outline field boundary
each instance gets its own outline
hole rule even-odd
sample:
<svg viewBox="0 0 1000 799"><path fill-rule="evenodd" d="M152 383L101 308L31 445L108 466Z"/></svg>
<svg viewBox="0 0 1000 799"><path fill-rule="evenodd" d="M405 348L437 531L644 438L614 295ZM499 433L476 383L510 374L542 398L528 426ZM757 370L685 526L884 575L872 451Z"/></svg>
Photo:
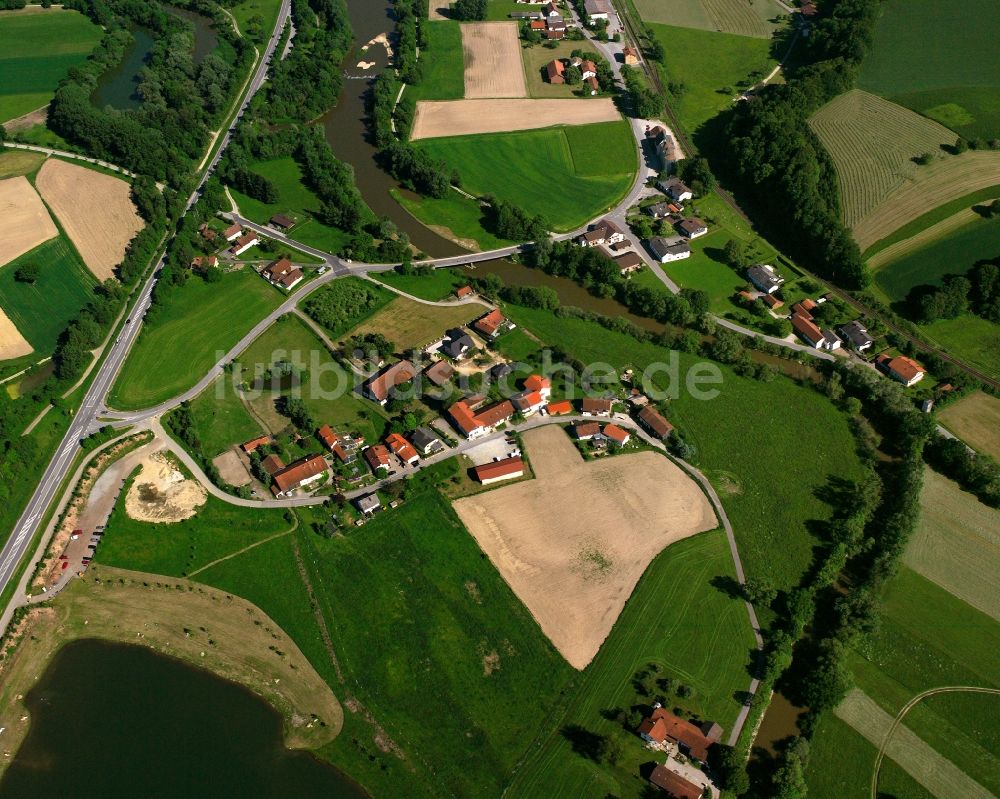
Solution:
<svg viewBox="0 0 1000 799"><path fill-rule="evenodd" d="M906 255L934 242L938 238L955 231L976 220L980 216L971 208L966 208L930 226L910 237L903 239L880 250L868 260L868 265L873 273L877 272Z"/></svg>

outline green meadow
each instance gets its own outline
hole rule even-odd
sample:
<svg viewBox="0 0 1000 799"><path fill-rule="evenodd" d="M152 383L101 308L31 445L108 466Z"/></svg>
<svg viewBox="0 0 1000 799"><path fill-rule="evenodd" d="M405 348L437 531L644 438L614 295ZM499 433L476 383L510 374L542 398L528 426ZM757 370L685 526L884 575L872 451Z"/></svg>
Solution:
<svg viewBox="0 0 1000 799"><path fill-rule="evenodd" d="M953 319L944 319L920 326L920 330L926 338L962 360L990 375L1000 378L1000 325L971 314L965 314Z"/></svg>
<svg viewBox="0 0 1000 799"><path fill-rule="evenodd" d="M57 236L0 268L0 306L22 334L40 354L53 350L59 335L90 299L98 282L84 265L74 249L63 236ZM23 283L16 280L15 275L19 266L26 263L37 264L40 271L38 279L33 283Z"/></svg>
<svg viewBox="0 0 1000 799"><path fill-rule="evenodd" d="M432 156L444 161L461 175L463 189L478 195L491 194L516 204L529 213L542 215L554 231L570 230L612 207L630 188L637 166L637 156L629 125L623 121L518 132L439 138L420 141L416 145Z"/></svg>
<svg viewBox="0 0 1000 799"><path fill-rule="evenodd" d="M483 208L478 200L468 198L453 190L443 198L416 197L403 194L396 190L390 190L393 196L407 212L439 234L471 250L491 250L501 248L516 243L496 236L484 229L485 216Z"/></svg>
<svg viewBox="0 0 1000 799"><path fill-rule="evenodd" d="M458 269L442 268L434 269L430 275L402 275L394 271L375 273L371 274L375 279L401 291L426 300L437 301L452 298L455 288L468 284L469 276Z"/></svg>
<svg viewBox="0 0 1000 799"><path fill-rule="evenodd" d="M102 37L102 30L80 12L60 9L40 10L32 6L31 10L0 12L0 41L4 42L0 54L0 124L44 106L49 102L58 83L72 67L84 61Z"/></svg>
<svg viewBox="0 0 1000 799"><path fill-rule="evenodd" d="M407 87L406 91L413 100L443 100L460 99L464 97L464 62L460 26L459 22L439 20L423 25L422 29L426 37L426 47L421 48L421 62L422 73L420 83Z"/></svg>
<svg viewBox="0 0 1000 799"><path fill-rule="evenodd" d="M281 302L280 294L250 269L224 275L219 282L209 284L196 276L169 293L166 299L152 309L137 340L123 366L109 396L112 407L126 409L147 407L162 402L192 386L215 364L219 351L226 352L261 319Z"/></svg>

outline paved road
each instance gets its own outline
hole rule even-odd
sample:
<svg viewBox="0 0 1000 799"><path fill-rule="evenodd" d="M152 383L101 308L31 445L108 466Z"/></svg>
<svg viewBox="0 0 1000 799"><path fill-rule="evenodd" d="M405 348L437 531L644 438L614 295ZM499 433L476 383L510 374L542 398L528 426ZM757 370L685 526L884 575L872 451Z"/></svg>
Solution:
<svg viewBox="0 0 1000 799"><path fill-rule="evenodd" d="M127 323L113 344L86 394L52 460L46 468L34 493L0 553L0 590L6 587L26 552L31 540L65 476L82 438L98 426L96 419L101 413L104 400L141 328L142 318L148 309L152 292L166 257L165 248L153 272L139 291ZM243 101L233 123L241 117L253 97L265 80L271 58L290 11L290 0L282 0L275 28L256 70L246 89ZM232 126L226 133L185 208L185 215L195 203L205 182L216 166L232 136Z"/></svg>

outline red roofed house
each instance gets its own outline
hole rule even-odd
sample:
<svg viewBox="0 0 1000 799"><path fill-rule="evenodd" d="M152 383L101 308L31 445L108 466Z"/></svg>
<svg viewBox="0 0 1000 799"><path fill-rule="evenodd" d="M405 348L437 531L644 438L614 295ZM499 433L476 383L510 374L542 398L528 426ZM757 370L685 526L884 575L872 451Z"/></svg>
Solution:
<svg viewBox="0 0 1000 799"><path fill-rule="evenodd" d="M886 359L876 362L882 365L888 375L909 387L920 381L926 373L923 367L914 360L904 356L898 356L890 360Z"/></svg>
<svg viewBox="0 0 1000 799"><path fill-rule="evenodd" d="M251 232L237 238L233 243L229 250L230 254L234 256L238 256L261 242L256 233Z"/></svg>
<svg viewBox="0 0 1000 799"><path fill-rule="evenodd" d="M638 63L640 59L638 50L630 45L626 45L623 50L623 60L626 65L634 65Z"/></svg>
<svg viewBox="0 0 1000 799"><path fill-rule="evenodd" d="M523 462L520 457L512 457L478 466L474 470L475 477L481 484L486 485L523 476L524 472Z"/></svg>
<svg viewBox="0 0 1000 799"><path fill-rule="evenodd" d="M612 399L604 399L584 398L581 405L582 409L582 414L586 416L610 416L612 411Z"/></svg>
<svg viewBox="0 0 1000 799"><path fill-rule="evenodd" d="M548 81L552 84L564 84L565 82L564 72L565 68L563 64L560 60L553 60L546 65L546 74Z"/></svg>
<svg viewBox="0 0 1000 799"><path fill-rule="evenodd" d="M455 427L469 439L475 439L491 433L500 424L510 419L514 414L514 407L511 401L505 400L494 404L475 412L470 407L466 401L455 402L447 411Z"/></svg>
<svg viewBox="0 0 1000 799"><path fill-rule="evenodd" d="M388 472L390 469L391 463L389 455L389 450L384 446L380 444L376 444L366 448L363 452L363 456L373 473L377 474L380 470Z"/></svg>
<svg viewBox="0 0 1000 799"><path fill-rule="evenodd" d="M457 288L454 293L457 298L461 299L465 297L470 296L474 293L472 287L468 285L466 285Z"/></svg>
<svg viewBox="0 0 1000 799"><path fill-rule="evenodd" d="M662 440L667 438L673 429L673 425L662 416L654 407L648 405L641 409L637 415L639 422L651 433Z"/></svg>
<svg viewBox="0 0 1000 799"><path fill-rule="evenodd" d="M806 298L794 304L791 309L793 315L797 314L805 317L808 319L812 319L812 311L818 306L815 302L809 298Z"/></svg>
<svg viewBox="0 0 1000 799"><path fill-rule="evenodd" d="M542 409L547 402L540 391L524 391L511 397L511 401L515 409L523 415L528 416L532 415Z"/></svg>
<svg viewBox="0 0 1000 799"><path fill-rule="evenodd" d="M824 340L822 332L818 326L811 320L811 316L799 313L794 313L791 318L791 324L796 333L812 346L819 348Z"/></svg>
<svg viewBox="0 0 1000 799"><path fill-rule="evenodd" d="M583 422L575 424L573 429L575 438L584 441L592 439L600 434L600 425L596 422Z"/></svg>
<svg viewBox="0 0 1000 799"><path fill-rule="evenodd" d="M580 66L581 76L585 81L589 77L596 77L597 73L596 70L596 66L594 62L590 60L584 60Z"/></svg>
<svg viewBox="0 0 1000 799"><path fill-rule="evenodd" d="M490 339L496 338L501 332L514 327L513 323L506 319L499 309L494 309L478 319L473 324L473 328L487 338Z"/></svg>
<svg viewBox="0 0 1000 799"><path fill-rule="evenodd" d="M656 766L650 774L649 779L651 784L665 791L667 795L676 799L699 799L703 796L704 786L699 786L680 774L669 769L666 764Z"/></svg>
<svg viewBox="0 0 1000 799"><path fill-rule="evenodd" d="M250 440L242 444L241 447L245 453L250 454L259 447L271 443L271 436L261 436Z"/></svg>
<svg viewBox="0 0 1000 799"><path fill-rule="evenodd" d="M363 391L366 396L382 405L386 405L391 390L396 387L412 380L417 374L417 369L410 361L402 360L391 365L374 377L370 378L363 386Z"/></svg>
<svg viewBox="0 0 1000 799"><path fill-rule="evenodd" d="M625 446L631 438L629 432L618 426L613 424L606 424L602 432L606 438L618 446Z"/></svg>
<svg viewBox="0 0 1000 799"><path fill-rule="evenodd" d="M546 413L551 416L572 414L573 410L572 402L566 400L549 404L545 409Z"/></svg>
<svg viewBox="0 0 1000 799"><path fill-rule="evenodd" d="M302 270L294 266L290 260L286 258L282 258L270 264L262 270L261 274L267 281L273 285L278 285L287 290L289 290L302 280L304 276Z"/></svg>
<svg viewBox="0 0 1000 799"><path fill-rule="evenodd" d="M234 224L223 231L223 236L227 241L231 242L237 239L242 234L242 230L241 226L237 224Z"/></svg>
<svg viewBox="0 0 1000 799"><path fill-rule="evenodd" d="M401 435L397 433L392 433L386 438L386 442L392 451L407 465L412 465L418 461L419 457L415 448Z"/></svg>
<svg viewBox="0 0 1000 799"><path fill-rule="evenodd" d="M639 735L645 740L661 744L667 741L676 743L684 754L703 763L707 760L709 748L720 739L722 730L716 723L705 722L700 727L689 721L681 718L661 707L656 707L650 716L643 720L638 729Z"/></svg>
<svg viewBox="0 0 1000 799"><path fill-rule="evenodd" d="M317 436L327 449L333 451L334 447L340 442L340 437L335 434L329 425L324 424L317 431Z"/></svg>
<svg viewBox="0 0 1000 799"><path fill-rule="evenodd" d="M561 40L565 38L566 32L566 27L557 27L549 26L545 31L545 36L547 40Z"/></svg>
<svg viewBox="0 0 1000 799"><path fill-rule="evenodd" d="M279 471L285 468L285 465L282 459L277 454L271 454L261 460L260 465L261 469L267 474L272 476Z"/></svg>
<svg viewBox="0 0 1000 799"><path fill-rule="evenodd" d="M551 395L551 381L547 378L537 374L533 374L524 380L524 389L527 391L535 391L539 392L543 399L548 399Z"/></svg>
<svg viewBox="0 0 1000 799"><path fill-rule="evenodd" d="M530 20L530 28L533 30L546 30L546 20Z"/></svg>
<svg viewBox="0 0 1000 799"><path fill-rule="evenodd" d="M274 483L271 488L273 493L277 496L285 496L301 486L307 485L318 480L324 476L328 468L325 459L318 455L309 455L294 462L283 469L276 472L273 476Z"/></svg>
<svg viewBox="0 0 1000 799"><path fill-rule="evenodd" d="M785 304L778 297L772 294L765 294L760 295L760 299L770 308L774 310L783 306Z"/></svg>

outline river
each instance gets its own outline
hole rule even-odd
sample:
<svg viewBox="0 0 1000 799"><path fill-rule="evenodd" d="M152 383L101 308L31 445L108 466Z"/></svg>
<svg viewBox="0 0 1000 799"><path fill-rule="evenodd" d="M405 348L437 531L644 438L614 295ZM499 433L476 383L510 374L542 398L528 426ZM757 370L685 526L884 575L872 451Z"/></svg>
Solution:
<svg viewBox="0 0 1000 799"><path fill-rule="evenodd" d="M305 752L286 750L282 744L281 718L268 704L244 688L140 646L114 644L88 639L67 644L56 656L26 698L32 722L26 739L0 782L0 795L7 799L36 799L40 797L266 797L321 796L333 799L362 799L368 795L340 772Z"/></svg>

